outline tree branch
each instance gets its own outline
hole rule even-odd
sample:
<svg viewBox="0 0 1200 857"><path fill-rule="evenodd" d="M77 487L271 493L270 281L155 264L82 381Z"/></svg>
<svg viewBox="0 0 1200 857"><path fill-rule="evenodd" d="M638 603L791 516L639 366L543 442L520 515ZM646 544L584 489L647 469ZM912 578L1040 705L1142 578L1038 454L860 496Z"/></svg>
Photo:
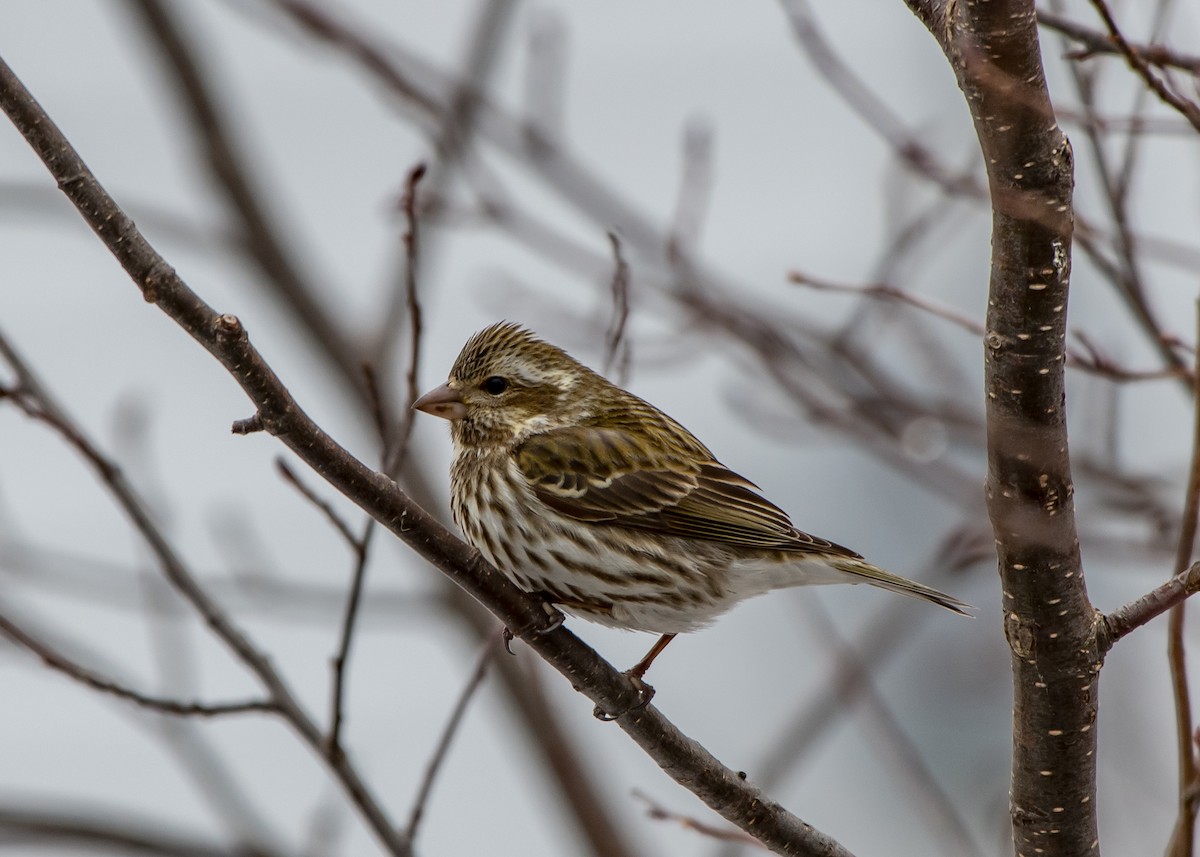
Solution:
<svg viewBox="0 0 1200 857"><path fill-rule="evenodd" d="M1124 57L1130 67L1162 101L1179 112L1196 130L1200 131L1200 106L1172 92L1162 80L1156 75L1145 57L1127 41L1117 25L1110 10L1104 0L1091 0L1091 4L1097 11L1106 26L1117 49Z"/></svg>
<svg viewBox="0 0 1200 857"><path fill-rule="evenodd" d="M53 428L84 457L153 554L165 578L204 621L207 627L262 684L276 712L317 752L324 751L323 735L271 662L200 583L157 526L148 509L118 467L98 449L45 390L31 370L0 335L0 353L17 374L21 396L33 398L37 407L36 417ZM411 857L409 842L396 831L357 770L343 755L328 755L329 766L382 844L396 857ZM12 73L0 59L0 103L7 109L8 81ZM115 233L127 241L135 231L127 217L108 198L105 203L113 208L108 217L121 217L130 226ZM91 174L71 151L77 170L68 173L72 187L84 187L80 179ZM44 114L39 121L61 136ZM159 258L157 265L170 270Z"/></svg>
<svg viewBox="0 0 1200 857"><path fill-rule="evenodd" d="M167 715L213 717L230 714L274 712L278 710L277 704L270 700L250 700L226 703L205 703L173 699L145 694L100 675L93 670L66 657L29 633L7 617L0 613L0 633L36 656L50 668L78 682L101 692L133 703L141 707Z"/></svg>
<svg viewBox="0 0 1200 857"><path fill-rule="evenodd" d="M1182 600L1171 608L1168 625L1168 647L1167 651L1176 716L1176 736L1178 760L1178 811L1176 823L1167 852L1168 857L1189 857L1193 854L1197 808L1197 789L1198 766L1196 754L1193 714L1186 664L1186 651L1184 638L1185 606ZM1200 514L1200 349L1196 356L1197 385L1192 390L1194 413L1193 424L1192 457L1175 560L1175 577L1180 576L1193 557ZM1197 327L1200 331L1200 302L1197 306Z"/></svg>
<svg viewBox="0 0 1200 857"><path fill-rule="evenodd" d="M410 841L414 841L435 781L464 716L469 703L481 685L500 642L500 635L494 634L486 638L467 682L460 693L424 774L406 826L406 834Z"/></svg>
<svg viewBox="0 0 1200 857"><path fill-rule="evenodd" d="M1200 563L1194 563L1191 567L1162 584L1157 588L1109 614L1100 616L1099 645L1101 653L1105 653L1118 641L1131 632L1178 605L1200 590Z"/></svg>
<svg viewBox="0 0 1200 857"><path fill-rule="evenodd" d="M1084 46L1084 50L1067 54L1072 59L1084 59L1090 56L1099 54L1120 55L1121 50L1110 35L1086 27L1061 15L1040 8L1036 14L1039 25L1052 29ZM1128 47L1144 58L1147 63L1164 67L1178 68L1194 75L1200 75L1200 56L1179 53L1159 44L1139 44L1127 43Z"/></svg>

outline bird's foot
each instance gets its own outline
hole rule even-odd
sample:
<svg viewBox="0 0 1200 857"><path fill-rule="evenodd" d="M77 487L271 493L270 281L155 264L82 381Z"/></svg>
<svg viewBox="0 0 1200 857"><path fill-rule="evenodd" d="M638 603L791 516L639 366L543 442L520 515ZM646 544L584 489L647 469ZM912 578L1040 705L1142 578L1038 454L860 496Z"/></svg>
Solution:
<svg viewBox="0 0 1200 857"><path fill-rule="evenodd" d="M654 687L645 682L639 675L634 674L633 669L623 673L634 688L638 695L637 701L631 705L616 711L606 711L598 705L594 708L593 714L596 719L606 722L610 722L648 705L655 695Z"/></svg>
<svg viewBox="0 0 1200 857"><path fill-rule="evenodd" d="M543 607L547 615L549 624L532 632L538 636L543 636L552 632L564 624L565 615L554 606L545 593L533 593L543 598ZM505 650L511 655L515 654L511 647L511 642L516 636L511 629L505 626L502 632L502 639Z"/></svg>
<svg viewBox="0 0 1200 857"><path fill-rule="evenodd" d="M542 636L548 634L562 626L565 620L565 616L554 604L549 601L543 601L543 607L550 621L550 624L536 631L537 635Z"/></svg>

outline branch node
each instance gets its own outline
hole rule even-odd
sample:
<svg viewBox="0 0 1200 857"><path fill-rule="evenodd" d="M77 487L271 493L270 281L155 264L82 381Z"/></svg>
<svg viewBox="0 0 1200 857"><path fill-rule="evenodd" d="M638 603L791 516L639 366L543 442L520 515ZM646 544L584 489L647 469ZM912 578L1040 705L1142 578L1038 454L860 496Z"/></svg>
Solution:
<svg viewBox="0 0 1200 857"><path fill-rule="evenodd" d="M256 412L255 414L247 418L236 420L232 423L231 432L238 435L246 435L262 431L266 428L260 412Z"/></svg>
<svg viewBox="0 0 1200 857"><path fill-rule="evenodd" d="M227 313L218 316L214 323L214 327L215 331L218 336L226 339L245 336L245 330L237 316Z"/></svg>

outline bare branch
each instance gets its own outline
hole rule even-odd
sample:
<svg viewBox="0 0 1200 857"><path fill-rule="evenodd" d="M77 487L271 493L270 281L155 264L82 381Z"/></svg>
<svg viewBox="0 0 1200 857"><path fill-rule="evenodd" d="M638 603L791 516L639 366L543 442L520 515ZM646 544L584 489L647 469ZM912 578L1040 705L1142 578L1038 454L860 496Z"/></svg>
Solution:
<svg viewBox="0 0 1200 857"><path fill-rule="evenodd" d="M418 163L408 173L401 202L406 224L402 240L405 252L404 279L405 302L410 330L409 339L410 344L406 382L406 399L402 409L401 424L393 444L385 446L382 464L383 472L394 476L402 470L406 459L415 416L412 405L420 395L419 382L420 360L422 341L422 312L418 289L419 239L417 210L417 188L426 171L426 164Z"/></svg>
<svg viewBox="0 0 1200 857"><path fill-rule="evenodd" d="M326 752L331 758L342 757L341 734L345 716L345 692L346 670L360 609L370 548L377 525L376 519L368 518L364 527L362 537L354 541L355 564L352 572L350 588L345 601L337 650L332 662L333 680L329 734L325 742Z"/></svg>
<svg viewBox="0 0 1200 857"><path fill-rule="evenodd" d="M1099 631L1102 652L1106 650L1129 633L1175 607L1200 590L1200 563L1194 563L1182 573L1173 577L1155 589L1109 614L1098 617L1101 624Z"/></svg>
<svg viewBox="0 0 1200 857"><path fill-rule="evenodd" d="M1093 7L1097 10L1118 50L1125 58L1131 68L1161 100L1179 112L1196 130L1200 132L1200 108L1197 104L1174 93L1166 85L1152 70L1146 58L1127 41L1117 25L1107 4L1102 0L1090 0Z"/></svg>
<svg viewBox="0 0 1200 857"><path fill-rule="evenodd" d="M1195 746L1195 731L1186 666L1186 650L1184 637L1185 603L1181 600L1171 608L1168 625L1168 658L1176 716L1176 735L1178 759L1178 813L1175 827L1166 854L1170 857L1192 857L1197 813L1197 784L1200 773ZM1192 561L1200 515L1200 350L1198 348L1195 367L1197 381L1193 391L1194 420L1192 444L1192 457L1175 560L1174 577L1179 579ZM1197 328L1200 331L1200 302L1196 302Z"/></svg>
<svg viewBox="0 0 1200 857"><path fill-rule="evenodd" d="M668 238L668 257L692 253L697 247L713 184L713 131L711 125L702 119L696 118L686 122L684 131L681 180Z"/></svg>
<svg viewBox="0 0 1200 857"><path fill-rule="evenodd" d="M158 857L284 857L277 852L241 843L211 842L188 837L162 823L136 818L123 818L121 811L115 808L82 811L72 810L48 811L12 805L0 805L0 837L5 843L37 847L54 846L71 849L86 848L104 852L154 855Z"/></svg>
<svg viewBox="0 0 1200 857"><path fill-rule="evenodd" d="M85 458L154 555L165 578L203 619L207 627L263 685L275 709L313 749L322 749L322 735L263 651L259 650L198 581L158 527L148 509L116 465L103 455L51 396L4 337L0 335L0 353L16 373L22 395L34 399L38 418L52 427ZM384 845L396 857L409 857L410 846L395 830L355 768L342 757L330 758L330 767ZM51 129L58 140L46 143L69 163L66 168L71 179L61 182L80 189L90 174L54 126L11 73L7 65L0 61L0 101L7 113L12 95L34 110L43 133ZM114 228L112 238L119 246L140 233L106 195L92 210ZM169 277L161 283L147 272L138 279L146 289L161 296L160 288L183 284L157 255L142 270L171 271ZM212 312L192 294L188 309ZM277 395L288 396L280 384Z"/></svg>
<svg viewBox="0 0 1200 857"><path fill-rule="evenodd" d="M1103 33L1086 27L1063 16L1040 8L1036 13L1039 25L1055 30L1083 45L1084 49L1068 55L1071 59L1085 59L1098 54L1116 55L1122 52L1112 37ZM1195 75L1200 75L1200 56L1179 53L1162 45L1129 43L1129 47L1149 64L1166 67L1175 67Z"/></svg>
<svg viewBox="0 0 1200 857"><path fill-rule="evenodd" d="M133 703L141 707L167 715L211 717L232 714L277 712L279 707L270 700L252 700L224 703L205 703L180 700L145 694L107 678L61 654L23 629L9 618L0 613L0 632L39 658L47 666L90 688Z"/></svg>
<svg viewBox="0 0 1200 857"><path fill-rule="evenodd" d="M282 457L277 457L276 462L276 469L284 480L294 488L312 505L322 513L351 549L358 553L361 549L361 540L353 534L345 520L335 511L330 503L317 495L291 468Z"/></svg>
<svg viewBox="0 0 1200 857"><path fill-rule="evenodd" d="M652 820L674 822L707 838L744 845L749 845L762 848L762 843L737 828L720 828L685 815L668 810L642 791L634 789L632 795L647 805L647 814Z"/></svg>
<svg viewBox="0 0 1200 857"><path fill-rule="evenodd" d="M964 314L908 291L886 283L860 284L835 283L798 271L790 271L787 278L790 282L817 290L855 294L879 300L893 301L908 305L932 316L945 320L967 332L982 337L986 332L985 327ZM1067 348L1067 366L1119 382L1134 382L1184 378L1190 379L1190 373L1184 369L1135 370L1122 367L1104 355L1092 339L1082 332L1075 332L1074 337L1079 340L1087 354Z"/></svg>
<svg viewBox="0 0 1200 857"><path fill-rule="evenodd" d="M630 289L630 268L622 254L620 240L615 232L609 232L608 237L612 248L614 268L611 280L612 317L606 335L606 350L604 364L604 375L616 378L618 383L624 383L627 379L631 356L629 345L625 338L625 331L630 309L629 293Z"/></svg>
<svg viewBox="0 0 1200 857"><path fill-rule="evenodd" d="M962 857L981 854L962 815L948 793L929 768L918 749L901 726L876 684L865 659L858 656L845 640L818 598L810 598L803 601L812 633L834 662L838 674L847 676L838 682L839 687L853 687L852 698L861 698L862 707L873 721L881 741L885 744L907 785L899 790L923 810L928 820L927 826L937 829L936 839L948 853Z"/></svg>
<svg viewBox="0 0 1200 857"><path fill-rule="evenodd" d="M464 716L469 703L482 683L490 663L496 652L501 635L494 635L485 639L475 665L456 702L433 754L428 764L411 811L405 833L410 841L414 841L435 781Z"/></svg>
<svg viewBox="0 0 1200 857"><path fill-rule="evenodd" d="M296 264L271 217L252 176L254 172L245 162L208 72L171 3L160 0L129 0L130 5L136 10L179 93L181 103L196 132L190 136L200 142L205 165L237 223L236 233L241 239L241 247L263 274L265 284L272 290L282 306L311 334L310 341L321 351L351 389L361 396L363 389L359 367L361 359L346 331L335 323L336 316L319 299L320 290L304 275L302 267Z"/></svg>

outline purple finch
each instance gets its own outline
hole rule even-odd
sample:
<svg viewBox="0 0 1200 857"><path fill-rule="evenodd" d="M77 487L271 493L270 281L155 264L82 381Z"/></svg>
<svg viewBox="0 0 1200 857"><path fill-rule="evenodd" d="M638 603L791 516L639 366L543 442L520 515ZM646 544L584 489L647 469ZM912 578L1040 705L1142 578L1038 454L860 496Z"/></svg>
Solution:
<svg viewBox="0 0 1200 857"><path fill-rule="evenodd" d="M743 599L779 588L816 584L865 583L929 601L961 614L969 605L938 591L880 569L847 548L797 530L786 513L761 496L756 485L723 466L695 436L654 406L618 387L520 326L503 322L477 333L463 346L446 383L417 400L413 407L450 421L454 453L451 475L452 514L468 541L521 588L541 594L570 613L609 626L664 635L630 674L639 679L674 635L701 628Z"/></svg>

